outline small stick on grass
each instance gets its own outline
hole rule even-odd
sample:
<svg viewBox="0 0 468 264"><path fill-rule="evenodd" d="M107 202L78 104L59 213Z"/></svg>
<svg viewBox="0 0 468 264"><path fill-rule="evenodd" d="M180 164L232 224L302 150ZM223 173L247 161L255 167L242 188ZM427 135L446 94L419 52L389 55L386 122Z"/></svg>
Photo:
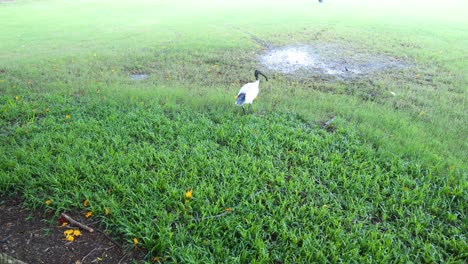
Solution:
<svg viewBox="0 0 468 264"><path fill-rule="evenodd" d="M63 213L60 215L70 223L70 224L75 225L90 232L94 232L94 230L86 225L83 224L75 220L66 214L64 213Z"/></svg>

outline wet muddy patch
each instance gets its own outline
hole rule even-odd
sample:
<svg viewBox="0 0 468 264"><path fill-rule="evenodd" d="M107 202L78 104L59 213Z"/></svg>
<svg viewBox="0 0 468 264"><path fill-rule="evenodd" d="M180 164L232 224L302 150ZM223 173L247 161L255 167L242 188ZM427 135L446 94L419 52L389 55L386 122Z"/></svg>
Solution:
<svg viewBox="0 0 468 264"><path fill-rule="evenodd" d="M274 47L267 50L259 55L258 59L262 66L271 71L302 77L318 75L343 79L365 77L373 74L390 71L396 71L410 66L410 64L400 59L380 54L375 54L365 51L355 50L351 48L335 44L316 44L312 45L303 45Z"/></svg>
<svg viewBox="0 0 468 264"><path fill-rule="evenodd" d="M135 73L130 75L130 79L133 80L137 81L140 80L145 80L149 78L149 74L143 73Z"/></svg>

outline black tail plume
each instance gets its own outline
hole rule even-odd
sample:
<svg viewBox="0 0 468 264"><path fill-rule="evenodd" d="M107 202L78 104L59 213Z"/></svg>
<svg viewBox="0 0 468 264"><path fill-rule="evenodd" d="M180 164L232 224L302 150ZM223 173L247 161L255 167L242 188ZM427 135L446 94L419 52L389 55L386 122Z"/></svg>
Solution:
<svg viewBox="0 0 468 264"><path fill-rule="evenodd" d="M241 106L243 105L245 101L245 98L246 94L244 93L240 93L242 94L239 94L235 103L237 103L235 104Z"/></svg>

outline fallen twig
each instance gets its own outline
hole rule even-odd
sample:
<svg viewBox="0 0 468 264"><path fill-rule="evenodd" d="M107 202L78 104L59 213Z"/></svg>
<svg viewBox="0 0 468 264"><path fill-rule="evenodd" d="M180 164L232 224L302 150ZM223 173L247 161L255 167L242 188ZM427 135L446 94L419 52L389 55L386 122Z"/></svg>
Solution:
<svg viewBox="0 0 468 264"><path fill-rule="evenodd" d="M115 241L111 238L104 232L98 229L96 229L97 231L106 237L106 238L120 249L122 250L122 246Z"/></svg>
<svg viewBox="0 0 468 264"><path fill-rule="evenodd" d="M10 235L8 235L0 240L0 243L7 243L9 238L11 237L11 233Z"/></svg>
<svg viewBox="0 0 468 264"><path fill-rule="evenodd" d="M91 228L86 225L79 222L75 220L66 214L64 213L63 213L60 215L70 223L70 224L75 225L90 232L94 232L94 229Z"/></svg>
<svg viewBox="0 0 468 264"><path fill-rule="evenodd" d="M26 264L26 263L16 259L10 256L5 254L6 253L0 253L0 263L22 264Z"/></svg>
<svg viewBox="0 0 468 264"><path fill-rule="evenodd" d="M120 264L127 256L130 252L131 251L129 251L125 253L123 257L119 260L118 264Z"/></svg>
<svg viewBox="0 0 468 264"><path fill-rule="evenodd" d="M115 245L113 245L113 246L105 248L103 248L101 247L92 249L88 254L81 259L81 263L84 263L84 260L91 255L94 251L98 250L102 250L106 251L115 247Z"/></svg>
<svg viewBox="0 0 468 264"><path fill-rule="evenodd" d="M85 256L81 259L81 263L84 263L84 260L89 256L96 250L100 250L102 248L95 248L93 249Z"/></svg>

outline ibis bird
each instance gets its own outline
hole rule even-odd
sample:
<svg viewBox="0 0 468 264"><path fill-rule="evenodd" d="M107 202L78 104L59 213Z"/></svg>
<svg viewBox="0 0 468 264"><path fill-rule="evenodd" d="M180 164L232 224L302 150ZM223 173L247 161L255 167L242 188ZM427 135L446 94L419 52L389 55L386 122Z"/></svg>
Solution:
<svg viewBox="0 0 468 264"><path fill-rule="evenodd" d="M254 75L256 80L257 81L248 83L242 86L236 98L235 104L242 107L244 113L245 113L244 104L251 104L252 106L253 101L257 96L259 92L259 75L261 75L266 79L264 80L268 81L268 79L263 73L258 70L255 70Z"/></svg>

